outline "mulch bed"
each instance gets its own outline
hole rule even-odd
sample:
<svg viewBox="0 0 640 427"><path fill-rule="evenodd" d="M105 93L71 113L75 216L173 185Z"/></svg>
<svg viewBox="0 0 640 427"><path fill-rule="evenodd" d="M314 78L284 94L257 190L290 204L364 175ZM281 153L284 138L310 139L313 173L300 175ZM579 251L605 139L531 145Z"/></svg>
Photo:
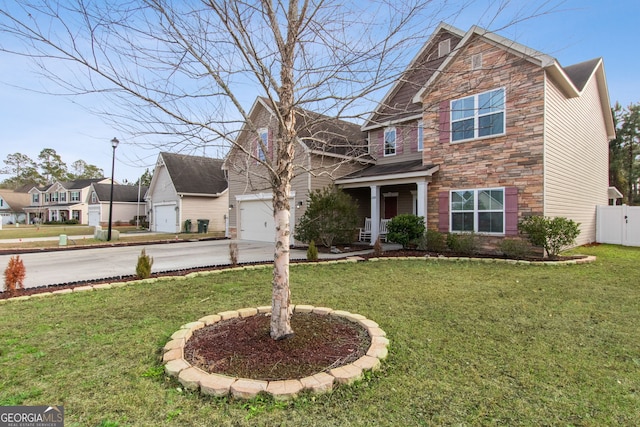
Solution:
<svg viewBox="0 0 640 427"><path fill-rule="evenodd" d="M276 341L270 337L270 315L261 315L225 320L197 330L187 342L184 349L184 357L190 364L210 373L215 373L236 377L268 381L281 380L306 377L354 362L366 353L371 343L368 333L359 325L343 318L336 316L307 313L293 313L290 323L295 333L291 338Z"/></svg>

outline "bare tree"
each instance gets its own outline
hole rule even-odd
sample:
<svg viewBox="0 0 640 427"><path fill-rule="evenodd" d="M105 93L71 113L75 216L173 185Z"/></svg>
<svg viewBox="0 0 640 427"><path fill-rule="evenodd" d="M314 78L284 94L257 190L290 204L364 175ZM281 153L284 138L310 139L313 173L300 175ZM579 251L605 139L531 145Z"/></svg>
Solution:
<svg viewBox="0 0 640 427"><path fill-rule="evenodd" d="M41 0L16 4L0 10L0 31L11 40L20 40L19 48L6 42L0 45L0 50L34 58L45 76L53 80L64 94L100 94L120 107L106 116L133 136L164 135L163 150L193 150L204 147L222 147L222 153L232 145L266 169L273 194L273 207L276 230L273 278L271 336L278 340L292 335L289 278L290 216L289 198L295 153L294 146L301 130L296 124L296 112L304 109L321 113L305 124L307 132L316 123L329 117L355 119L366 112L384 89L396 80L437 22L459 12L466 4L451 8L447 1L421 0L384 0L347 3L329 0L188 0L184 1L152 0L101 2ZM236 137L241 126L255 135L264 150L259 133L244 107L258 95L265 97L275 108L277 127L274 158L264 158L236 143Z"/></svg>

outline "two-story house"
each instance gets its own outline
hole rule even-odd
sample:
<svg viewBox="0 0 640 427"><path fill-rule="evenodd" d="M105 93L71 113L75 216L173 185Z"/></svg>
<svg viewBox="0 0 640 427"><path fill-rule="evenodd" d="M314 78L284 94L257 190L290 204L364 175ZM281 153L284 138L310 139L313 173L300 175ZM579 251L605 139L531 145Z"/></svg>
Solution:
<svg viewBox="0 0 640 427"><path fill-rule="evenodd" d="M563 68L554 58L477 27L466 32L442 23L363 126L368 135L370 153L376 160L376 164L339 179L335 182L358 197L363 205L362 193L367 191L372 222L372 241L376 239L378 219L392 217L399 213L414 213L425 217L428 228L445 232L476 232L487 246L495 246L503 237L518 235L517 222L526 215L564 216L581 223L578 244L595 241L596 206L608 203L608 142L615 134L602 59L596 59Z"/></svg>
<svg viewBox="0 0 640 427"><path fill-rule="evenodd" d="M106 178L101 179L83 179L66 182L58 182L42 187L34 187L28 192L30 195L30 204L24 208L26 214L30 223L45 222L62 222L70 220L77 220L79 224L88 224L88 208L87 199L92 183L110 183L110 179Z"/></svg>
<svg viewBox="0 0 640 427"><path fill-rule="evenodd" d="M245 124L224 162L229 185L229 230L232 237L247 240L274 241L275 233L272 199L272 189L267 168L276 156L275 139L277 132L276 114L273 105L267 98L258 97L249 113L250 124ZM294 156L294 176L291 183L290 199L291 219L290 229L294 231L296 222L304 214L310 192L333 183L336 177L341 177L372 163L371 157L366 153L365 136L358 125L297 108L296 113L296 127L299 134Z"/></svg>

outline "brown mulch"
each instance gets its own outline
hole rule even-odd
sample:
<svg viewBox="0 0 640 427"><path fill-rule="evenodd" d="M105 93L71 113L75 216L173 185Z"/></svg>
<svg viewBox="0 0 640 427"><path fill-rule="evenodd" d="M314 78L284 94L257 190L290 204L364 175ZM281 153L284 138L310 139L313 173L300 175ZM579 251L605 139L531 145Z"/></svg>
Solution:
<svg viewBox="0 0 640 427"><path fill-rule="evenodd" d="M294 331L293 337L276 341L270 337L270 316L261 314L245 318L231 319L219 322L195 331L186 344L184 350L184 358L191 364L207 372L237 377L268 381L301 378L309 376L351 363L366 354L371 342L369 335L363 327L346 319L336 316L307 313L293 313L291 320L291 325Z"/></svg>

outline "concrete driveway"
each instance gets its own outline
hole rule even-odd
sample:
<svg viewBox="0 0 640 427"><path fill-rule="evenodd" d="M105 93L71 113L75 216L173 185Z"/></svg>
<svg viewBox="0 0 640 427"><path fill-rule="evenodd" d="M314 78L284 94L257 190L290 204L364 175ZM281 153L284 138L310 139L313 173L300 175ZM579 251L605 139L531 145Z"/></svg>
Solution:
<svg viewBox="0 0 640 427"><path fill-rule="evenodd" d="M54 251L21 254L26 270L25 288L44 286L134 275L135 267L142 248L154 259L153 272L169 271L199 267L226 265L230 264L229 255L229 240L211 240L205 241L183 242L112 247ZM273 261L274 244L268 242L244 241L234 241L239 245L239 263L268 262ZM291 259L306 259L306 250L291 250ZM322 259L343 258L345 254L319 254ZM0 266L6 266L11 255L0 255Z"/></svg>

